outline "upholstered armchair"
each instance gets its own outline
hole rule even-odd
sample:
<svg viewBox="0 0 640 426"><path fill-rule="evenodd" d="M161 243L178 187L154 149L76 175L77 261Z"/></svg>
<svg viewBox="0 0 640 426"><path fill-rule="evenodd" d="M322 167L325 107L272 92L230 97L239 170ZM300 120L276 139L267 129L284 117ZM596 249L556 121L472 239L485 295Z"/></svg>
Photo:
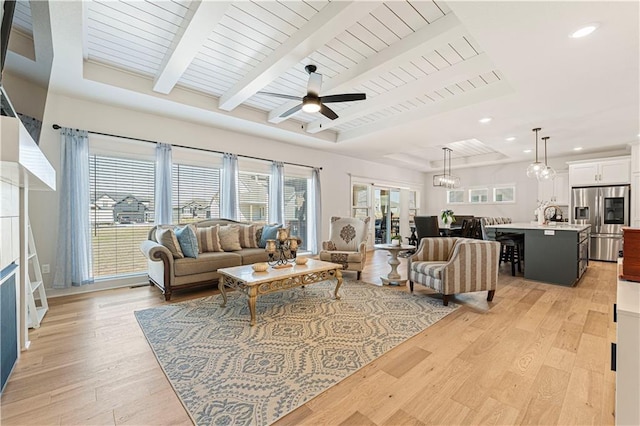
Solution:
<svg viewBox="0 0 640 426"><path fill-rule="evenodd" d="M320 260L341 264L345 270L357 271L357 280L359 280L366 261L366 245L369 228L369 217L364 220L356 218L350 218L332 217L330 227L330 241L322 241L322 249L319 254Z"/></svg>
<svg viewBox="0 0 640 426"><path fill-rule="evenodd" d="M410 283L410 290L413 294L414 283L433 289L443 295L443 305L448 306L448 297L453 294L482 291L488 291L487 300L492 301L497 285L500 250L500 243L493 241L489 241L465 238L423 238L417 251L408 261L408 275Z"/></svg>

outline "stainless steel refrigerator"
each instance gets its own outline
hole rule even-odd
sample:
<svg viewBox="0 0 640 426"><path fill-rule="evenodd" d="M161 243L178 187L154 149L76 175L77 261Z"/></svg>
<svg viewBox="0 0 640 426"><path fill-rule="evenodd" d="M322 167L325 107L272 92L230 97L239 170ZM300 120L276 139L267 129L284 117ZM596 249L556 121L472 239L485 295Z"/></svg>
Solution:
<svg viewBox="0 0 640 426"><path fill-rule="evenodd" d="M630 185L618 185L605 187L577 187L572 189L573 222L579 224L591 224L590 259L608 261L617 261L618 253L622 248L622 226L629 226L630 218Z"/></svg>

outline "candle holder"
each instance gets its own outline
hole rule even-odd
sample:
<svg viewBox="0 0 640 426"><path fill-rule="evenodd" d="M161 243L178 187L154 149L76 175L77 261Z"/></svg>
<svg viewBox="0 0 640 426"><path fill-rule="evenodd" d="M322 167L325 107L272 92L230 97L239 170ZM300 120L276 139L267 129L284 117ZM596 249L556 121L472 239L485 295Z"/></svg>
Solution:
<svg viewBox="0 0 640 426"><path fill-rule="evenodd" d="M276 240L267 240L265 248L269 256L268 264L275 268L291 267L295 261L298 245L298 237L289 237L288 230L284 228L279 228Z"/></svg>

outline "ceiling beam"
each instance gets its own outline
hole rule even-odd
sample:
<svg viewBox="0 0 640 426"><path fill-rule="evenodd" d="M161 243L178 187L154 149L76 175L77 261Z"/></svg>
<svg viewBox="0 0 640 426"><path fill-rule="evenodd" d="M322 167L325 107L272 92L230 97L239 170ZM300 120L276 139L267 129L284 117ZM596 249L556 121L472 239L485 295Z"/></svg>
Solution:
<svg viewBox="0 0 640 426"><path fill-rule="evenodd" d="M366 125L344 132L339 132L337 142L342 142L403 124L413 121L422 119L444 113L509 94L514 93L514 90L504 79L472 90L471 91L456 95L444 100L424 105L401 114L377 121L371 124Z"/></svg>
<svg viewBox="0 0 640 426"><path fill-rule="evenodd" d="M327 81L323 88L324 95L350 90L368 80L395 68L400 64L411 60L444 45L448 42L465 35L466 31L455 15L449 14L404 38ZM272 123L279 123L291 117L280 117L280 115L296 105L300 102L293 101L285 103L269 112L268 121Z"/></svg>
<svg viewBox="0 0 640 426"><path fill-rule="evenodd" d="M482 53L465 61L459 62L449 67L379 95L373 98L361 102L341 111L339 118L334 120L324 119L319 119L307 124L306 129L308 133L316 133L339 125L380 110L386 107L396 105L401 102L415 98L420 95L427 94L433 91L494 70L494 66L486 54Z"/></svg>
<svg viewBox="0 0 640 426"><path fill-rule="evenodd" d="M198 0L192 2L179 30L164 57L154 81L153 90L160 93L169 94L204 44L216 25L224 15L230 3L225 1L206 1Z"/></svg>
<svg viewBox="0 0 640 426"><path fill-rule="evenodd" d="M381 2L350 2L336 1L328 4L301 28L282 44L260 64L253 69L222 96L219 101L219 109L228 111L232 110L267 85L281 76L309 55L355 23L363 16L382 4Z"/></svg>

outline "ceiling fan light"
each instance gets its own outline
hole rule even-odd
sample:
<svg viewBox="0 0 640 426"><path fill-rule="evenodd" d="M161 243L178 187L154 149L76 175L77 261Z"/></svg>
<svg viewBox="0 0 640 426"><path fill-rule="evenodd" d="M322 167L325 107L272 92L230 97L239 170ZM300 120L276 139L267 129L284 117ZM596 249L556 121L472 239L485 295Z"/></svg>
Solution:
<svg viewBox="0 0 640 426"><path fill-rule="evenodd" d="M320 105L320 101L317 99L305 99L302 106L302 110L305 112L310 113L314 113L320 111L321 107Z"/></svg>

